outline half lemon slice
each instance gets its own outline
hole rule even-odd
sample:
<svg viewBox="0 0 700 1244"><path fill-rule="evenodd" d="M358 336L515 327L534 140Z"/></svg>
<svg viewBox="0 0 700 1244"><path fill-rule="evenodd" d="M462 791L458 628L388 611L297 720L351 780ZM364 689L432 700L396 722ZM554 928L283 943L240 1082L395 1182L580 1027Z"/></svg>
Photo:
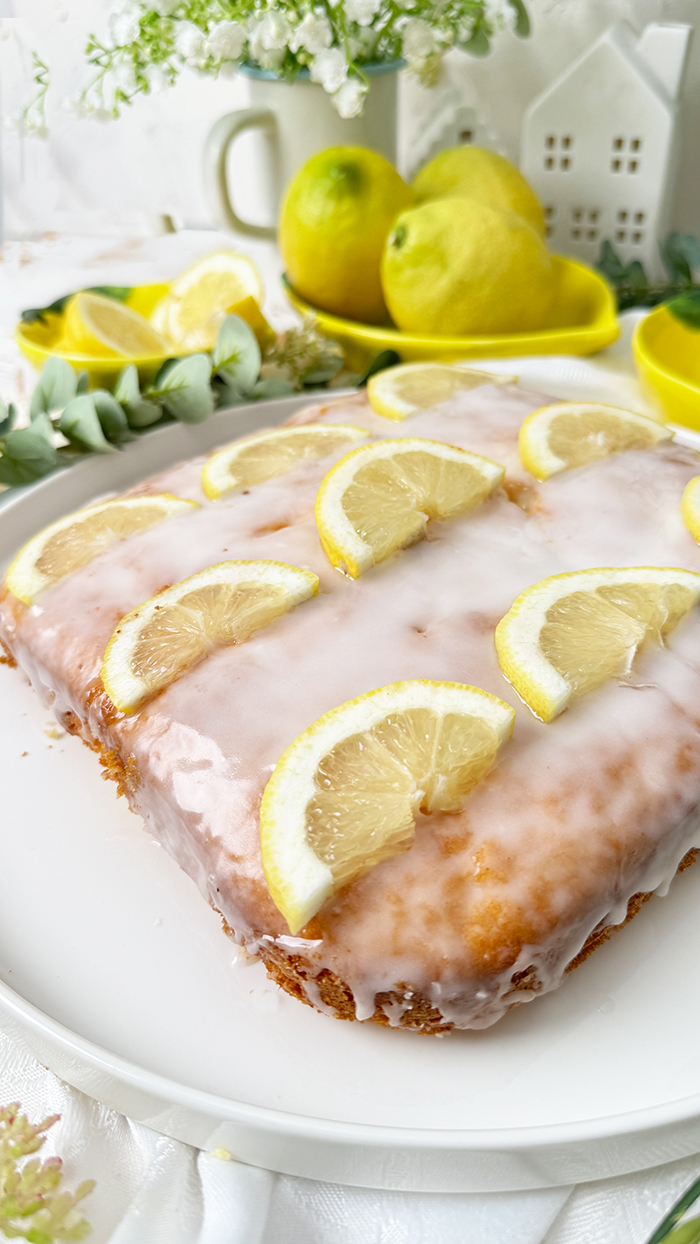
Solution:
<svg viewBox="0 0 700 1244"><path fill-rule="evenodd" d="M369 568L424 537L429 519L445 520L455 518L481 505L503 478L505 471L503 466L484 457L441 442L416 438L400 438L374 442L350 452L327 473L320 487L315 504L315 515L322 545L332 565L356 579Z"/></svg>
<svg viewBox="0 0 700 1244"><path fill-rule="evenodd" d="M371 377L367 384L367 392L370 403L376 413L392 420L399 421L449 399L459 392L467 391L485 384L501 384L511 382L515 377L494 375L474 369L429 362L417 362L400 365L386 369Z"/></svg>
<svg viewBox="0 0 700 1244"><path fill-rule="evenodd" d="M523 466L540 481L565 470L607 457L616 452L649 447L673 437L673 433L664 425L653 419L611 406L592 403L570 403L564 402L543 407L535 411L524 420L519 433L519 451Z"/></svg>
<svg viewBox="0 0 700 1244"><path fill-rule="evenodd" d="M700 544L700 475L690 480L683 492L681 503L681 512L685 525L695 540Z"/></svg>
<svg viewBox="0 0 700 1244"><path fill-rule="evenodd" d="M261 806L261 839L263 867L271 895L294 935L305 925L334 892L385 859L409 848L413 841L418 813L456 813L471 790L490 770L500 745L511 735L515 713L509 705L480 689L455 683L419 680L394 683L363 695L328 712L302 733L282 755L265 789Z"/></svg>
<svg viewBox="0 0 700 1244"><path fill-rule="evenodd" d="M235 443L216 452L206 463L201 474L203 491L212 500L234 489L247 488L292 471L300 462L321 459L350 443L365 439L370 435L365 429L349 425L331 424L309 424L300 426L272 430Z"/></svg>
<svg viewBox="0 0 700 1244"><path fill-rule="evenodd" d="M636 652L649 641L661 643L700 597L700 575L676 568L637 567L592 569L557 575L540 581L521 594L496 628L495 641L501 669L524 701L539 718L548 722L558 715L572 699L598 687L611 678L623 678L629 674Z"/></svg>
<svg viewBox="0 0 700 1244"><path fill-rule="evenodd" d="M211 348L215 343L218 330L226 312L235 304L251 297L260 307L264 297L263 285L257 267L247 256L228 250L220 250L207 255L192 265L173 281L168 291L152 311L151 320L155 327L182 350L194 351Z"/></svg>
<svg viewBox="0 0 700 1244"><path fill-rule="evenodd" d="M140 314L116 299L88 292L80 292L70 300L65 314L64 331L59 348L64 351L101 357L116 357L131 359L160 357L167 354L168 346L162 335Z"/></svg>
<svg viewBox="0 0 700 1244"><path fill-rule="evenodd" d="M6 582L10 591L26 604L31 604L39 593L86 565L117 542L145 530L166 519L198 508L197 503L166 494L142 497L125 497L95 505L69 515L45 528L20 549L7 571Z"/></svg>
<svg viewBox="0 0 700 1244"><path fill-rule="evenodd" d="M240 643L318 591L318 578L308 571L280 562L250 560L218 563L166 589L125 615L107 645L101 675L105 689L116 708L127 714L134 712L216 648Z"/></svg>

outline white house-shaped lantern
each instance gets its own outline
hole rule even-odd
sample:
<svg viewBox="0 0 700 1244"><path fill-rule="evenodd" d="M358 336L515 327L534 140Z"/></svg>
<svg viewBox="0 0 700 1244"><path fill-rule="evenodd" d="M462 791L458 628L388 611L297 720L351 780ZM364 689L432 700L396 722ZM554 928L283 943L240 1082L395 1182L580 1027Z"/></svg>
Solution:
<svg viewBox="0 0 700 1244"><path fill-rule="evenodd" d="M678 157L677 103L692 29L689 25L652 23L638 36L625 21L611 27L528 107L523 124L521 169L542 202L548 225L548 244L556 252L574 255L592 263L598 259L602 240L609 239L624 262L639 258L650 275L660 275L659 243L667 232Z"/></svg>

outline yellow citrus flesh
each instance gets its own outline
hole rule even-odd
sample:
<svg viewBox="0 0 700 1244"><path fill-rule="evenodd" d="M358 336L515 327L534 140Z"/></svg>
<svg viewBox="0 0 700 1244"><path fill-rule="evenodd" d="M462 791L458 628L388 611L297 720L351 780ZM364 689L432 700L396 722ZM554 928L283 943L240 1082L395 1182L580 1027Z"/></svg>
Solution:
<svg viewBox="0 0 700 1244"><path fill-rule="evenodd" d="M700 476L696 476L688 482L684 490L681 503L681 512L685 524L694 539L700 543Z"/></svg>
<svg viewBox="0 0 700 1244"><path fill-rule="evenodd" d="M135 711L215 649L244 642L253 634L317 592L319 579L309 572L287 564L269 561L233 561L216 564L184 580L140 605L121 620L106 648L102 670L103 686L116 708L127 714Z"/></svg>
<svg viewBox="0 0 700 1244"><path fill-rule="evenodd" d="M443 443L417 438L403 438L375 442L350 452L327 473L317 495L315 516L323 548L332 564L354 578L399 550L424 538L428 521L453 519L481 505L503 478L505 468L491 460Z"/></svg>
<svg viewBox="0 0 700 1244"><path fill-rule="evenodd" d="M573 700L611 680L628 677L637 651L649 643L661 644L700 596L700 575L676 568L636 567L593 569L553 576L527 588L496 627L495 642L501 669L525 702L543 721L551 721Z"/></svg>
<svg viewBox="0 0 700 1244"><path fill-rule="evenodd" d="M246 488L288 473L303 461L313 461L328 456L344 446L368 438L367 430L349 425L331 424L311 424L266 432L229 446L212 455L202 470L202 487L209 499L215 499L232 490Z"/></svg>
<svg viewBox="0 0 700 1244"><path fill-rule="evenodd" d="M208 349L213 346L225 314L237 304L248 305L247 300L251 298L259 309L264 297L264 290L258 270L248 257L232 251L222 250L208 255L190 267L172 283L168 292L154 310L152 319L178 348L189 351Z"/></svg>
<svg viewBox="0 0 700 1244"><path fill-rule="evenodd" d="M370 403L375 412L389 419L400 421L451 398L461 392L465 392L485 384L501 384L510 382L514 377L495 376L478 370L437 363L407 363L383 370L368 380L367 392Z"/></svg>
<svg viewBox="0 0 700 1244"><path fill-rule="evenodd" d="M18 553L7 571L6 583L12 593L27 604L31 604L38 594L86 565L117 542L143 531L168 518L189 512L197 507L195 502L178 498L168 493L144 497L125 497L86 508L58 521L38 533Z"/></svg>
<svg viewBox="0 0 700 1244"><path fill-rule="evenodd" d="M64 334L59 345L62 351L104 357L120 357L126 359L150 358L164 356L168 348L165 340L142 315L115 299L88 292L80 292L72 298L65 313Z"/></svg>
<svg viewBox="0 0 700 1244"><path fill-rule="evenodd" d="M388 858L411 847L419 814L454 813L492 766L498 750L512 731L514 712L507 704L482 690L460 684L419 680L396 683L366 694L327 713L300 735L281 757L266 788L261 805L261 840L263 865L271 895L294 933L304 926L335 891Z"/></svg>
<svg viewBox="0 0 700 1244"><path fill-rule="evenodd" d="M564 402L540 408L525 419L519 432L519 450L522 463L537 479L544 480L564 470L598 460L620 451L647 448L662 441L672 439L673 434L666 426L653 419L614 407L595 403L568 403Z"/></svg>

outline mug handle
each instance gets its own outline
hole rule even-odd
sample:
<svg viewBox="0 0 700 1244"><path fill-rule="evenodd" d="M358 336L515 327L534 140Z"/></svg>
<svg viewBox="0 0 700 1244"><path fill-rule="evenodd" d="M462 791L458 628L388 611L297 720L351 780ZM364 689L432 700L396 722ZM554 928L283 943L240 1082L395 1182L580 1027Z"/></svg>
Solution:
<svg viewBox="0 0 700 1244"><path fill-rule="evenodd" d="M205 188L211 209L218 224L252 238L275 241L277 234L275 226L254 225L239 218L232 204L227 182L226 165L227 154L231 144L245 130L256 128L275 131L276 123L275 113L269 109L245 109L225 115L214 124L207 137L204 150L204 170Z"/></svg>

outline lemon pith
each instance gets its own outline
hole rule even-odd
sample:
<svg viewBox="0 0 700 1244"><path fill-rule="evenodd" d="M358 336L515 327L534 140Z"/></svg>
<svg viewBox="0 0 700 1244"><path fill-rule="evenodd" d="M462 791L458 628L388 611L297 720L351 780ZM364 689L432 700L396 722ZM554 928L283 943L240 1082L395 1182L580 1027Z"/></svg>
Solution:
<svg viewBox="0 0 700 1244"><path fill-rule="evenodd" d="M127 714L135 711L216 648L244 642L252 634L318 592L318 578L310 572L285 563L270 561L229 561L216 564L185 579L143 603L123 617L106 647L101 674L103 686L116 708Z"/></svg>
<svg viewBox="0 0 700 1244"><path fill-rule="evenodd" d="M544 721L551 721L574 699L600 686L609 679L628 675L636 652L649 641L661 642L700 598L700 575L678 568L634 567L630 568L601 568L561 574L542 580L522 593L496 627L495 643L501 669L530 709Z"/></svg>
<svg viewBox="0 0 700 1244"><path fill-rule="evenodd" d="M167 353L167 342L141 314L116 299L85 291L77 294L70 300L65 315L63 336L60 345L61 351L104 357L132 359L160 357Z"/></svg>
<svg viewBox="0 0 700 1244"><path fill-rule="evenodd" d="M315 516L323 548L332 565L354 578L399 550L423 538L429 519L445 520L457 517L479 506L503 479L504 467L486 458L444 443L418 438L399 438L375 442L351 451L327 473L317 494Z"/></svg>
<svg viewBox="0 0 700 1244"><path fill-rule="evenodd" d="M235 489L246 488L286 474L302 461L316 460L329 455L346 444L368 438L369 434L365 429L350 425L330 424L308 424L290 428L283 428L261 433L246 440L236 442L213 454L202 469L202 487L208 498L214 499Z"/></svg>
<svg viewBox="0 0 700 1244"><path fill-rule="evenodd" d="M681 513L686 527L695 540L700 543L700 475L690 480L686 486L682 495L681 506Z"/></svg>
<svg viewBox="0 0 700 1244"><path fill-rule="evenodd" d="M381 416L398 421L445 401L462 391L467 391L484 384L502 384L513 378L494 375L462 366L425 362L405 364L386 369L371 377L367 385L367 394L373 410Z"/></svg>
<svg viewBox="0 0 700 1244"><path fill-rule="evenodd" d="M7 571L6 582L10 591L26 604L30 604L40 592L86 565L118 541L145 530L163 520L198 508L196 502L176 497L169 493L143 497L122 497L72 513L43 529L19 550Z"/></svg>
<svg viewBox="0 0 700 1244"><path fill-rule="evenodd" d="M414 680L392 684L365 694L326 713L301 734L282 755L264 791L260 815L263 866L270 893L293 933L298 932L337 889L412 843L418 813L456 812L471 789L488 773L500 746L511 735L515 713L509 705L479 688L453 683Z"/></svg>
<svg viewBox="0 0 700 1244"><path fill-rule="evenodd" d="M673 438L673 433L664 425L653 419L619 408L598 403L576 403L562 402L539 408L524 420L519 433L519 452L523 466L538 479L544 480L564 470L602 459L616 452L648 447Z"/></svg>

